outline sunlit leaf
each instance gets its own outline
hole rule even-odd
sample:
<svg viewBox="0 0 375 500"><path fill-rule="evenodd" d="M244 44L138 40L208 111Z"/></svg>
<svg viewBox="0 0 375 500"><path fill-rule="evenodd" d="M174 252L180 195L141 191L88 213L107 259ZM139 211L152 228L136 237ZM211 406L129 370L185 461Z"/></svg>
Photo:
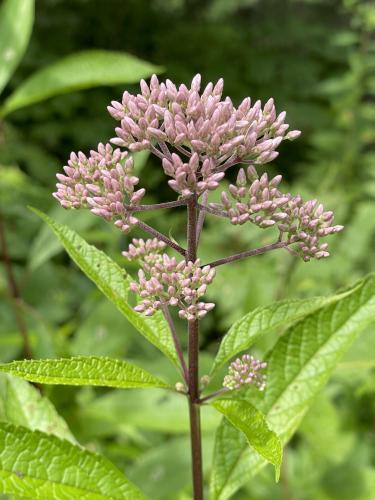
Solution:
<svg viewBox="0 0 375 500"><path fill-rule="evenodd" d="M70 432L66 423L57 413L53 405L47 398L43 397L37 389L30 384L13 376L5 374L0 374L0 420L17 425L21 425L30 429L53 434L60 438L75 442L75 438Z"/></svg>
<svg viewBox="0 0 375 500"><path fill-rule="evenodd" d="M29 254L29 266L32 271L34 271L45 262L63 250L60 242L50 230L49 227L43 224L35 238L31 246ZM62 224L66 224L74 230L79 231L84 231L91 227L95 224L96 219L91 216L90 212L86 211L71 211L61 210L60 207L56 207L50 214L53 219Z"/></svg>
<svg viewBox="0 0 375 500"><path fill-rule="evenodd" d="M19 63L27 47L32 30L34 19L34 0L3 0L0 11L0 94L8 82Z"/></svg>
<svg viewBox="0 0 375 500"><path fill-rule="evenodd" d="M54 436L5 423L0 423L0 493L14 494L35 499L58 498L78 498L90 500L97 499L140 499L144 498L143 494L113 465L105 458Z"/></svg>
<svg viewBox="0 0 375 500"><path fill-rule="evenodd" d="M151 317L146 317L135 312L128 302L129 278L125 271L121 268L104 253L88 243L76 233L67 227L54 221L37 209L32 210L50 226L72 259L80 268L96 285L107 298L116 305L116 306L136 329L148 340L167 356L174 364L178 365L178 360L168 326L162 315L158 313Z"/></svg>
<svg viewBox="0 0 375 500"><path fill-rule="evenodd" d="M233 325L228 332L223 338L221 343L210 374L212 374L236 355L240 352L250 348L260 337L278 328L285 328L322 307L328 303L339 299L341 295L330 297L320 297L298 300L286 300L259 307L252 311L236 322Z"/></svg>
<svg viewBox="0 0 375 500"><path fill-rule="evenodd" d="M227 399L224 399L213 402L212 406L225 416L230 423L244 434L251 448L268 462L274 465L275 469L276 480L278 481L280 474L280 470L282 459L282 446L279 438L268 426L265 418L263 414L253 406L245 400Z"/></svg>
<svg viewBox="0 0 375 500"><path fill-rule="evenodd" d="M88 385L108 387L127 388L168 387L166 383L149 373L145 370L129 363L125 361L102 357L75 357L71 358L34 360L15 361L8 364L0 364L0 371L5 372L29 381L47 384L76 385Z"/></svg>
<svg viewBox="0 0 375 500"><path fill-rule="evenodd" d="M352 287L342 299L323 307L309 315L293 326L279 339L269 356L267 374L268 384L264 399L260 398L256 405L265 414L270 426L279 436L284 444L293 435L314 398L326 382L341 357L349 348L359 333L375 320L375 276L371 275ZM223 500L229 497L264 466L266 462L249 449L245 439L225 421L220 427L217 434L214 459L214 469L211 485L212 498ZM228 459L223 460L227 453L228 441L236 443L235 450Z"/></svg>
<svg viewBox="0 0 375 500"><path fill-rule="evenodd" d="M158 73L163 69L128 54L119 52L112 52L101 50L88 50L70 55L33 74L15 90L13 94L6 100L1 112L3 116L18 109L41 101L57 95L98 86L135 83L141 79L149 76L153 73Z"/></svg>

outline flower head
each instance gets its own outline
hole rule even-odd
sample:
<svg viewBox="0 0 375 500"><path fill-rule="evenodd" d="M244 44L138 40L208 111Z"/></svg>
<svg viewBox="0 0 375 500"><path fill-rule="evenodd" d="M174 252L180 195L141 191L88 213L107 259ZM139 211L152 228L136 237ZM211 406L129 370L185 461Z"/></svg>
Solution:
<svg viewBox="0 0 375 500"><path fill-rule="evenodd" d="M94 214L113 221L117 227L126 232L138 221L132 214L131 207L138 204L145 193L144 189L134 190L139 181L138 177L133 175L134 159L125 152L121 152L119 148L114 150L110 144L99 144L97 151L91 151L88 157L81 152L71 154L68 165L64 167L65 174L57 174L57 190L53 195L64 208L79 208L88 207Z"/></svg>
<svg viewBox="0 0 375 500"><path fill-rule="evenodd" d="M260 178L254 166L249 166L246 173L244 169L240 169L237 177L236 184L229 185L229 192L223 192L221 196L222 204L211 204L211 208L220 210L226 214L232 224L241 225L247 222L251 222L262 228L277 227L289 250L297 254L307 261L313 258L321 259L329 256L328 243L320 243L320 238L342 230L343 226L332 224L334 218L332 212L324 211L323 205L314 200L304 202L299 195L293 196L289 193L284 193L278 189L283 176L278 175L271 179L264 172Z"/></svg>
<svg viewBox="0 0 375 500"><path fill-rule="evenodd" d="M136 311L149 316L153 314L164 305L175 306L179 307L179 316L189 321L203 318L215 305L201 301L206 292L208 284L212 283L216 271L208 266L202 267L199 259L194 262L178 261L173 257L159 253L162 249L158 240L134 240L127 252L122 253L129 259L138 259L141 267L138 273L138 282L131 283L131 290L139 296L142 301L135 307Z"/></svg>
<svg viewBox="0 0 375 500"><path fill-rule="evenodd" d="M111 115L121 123L116 129L117 136L111 140L114 144L126 147L133 151L149 149L162 158L165 172L174 179L168 183L174 190L184 195L215 189L224 172L228 167L245 160L258 164L263 164L271 161L277 157L277 148L284 139L294 139L300 135L299 131L287 132L289 125L285 123L286 112L277 115L273 99L269 99L263 107L259 100L252 105L250 97L246 97L236 109L229 97L222 98L224 81L220 79L216 84L210 83L201 92L201 78L199 74L193 78L190 88L183 84L178 87L169 80L161 83L154 74L149 85L142 79L139 94L133 95L125 90L121 102L113 101L108 108ZM170 151L168 146L172 147L174 151Z"/></svg>
<svg viewBox="0 0 375 500"><path fill-rule="evenodd" d="M265 390L266 382L266 375L261 372L267 367L267 363L261 361L248 354L244 354L241 358L238 358L229 365L228 375L226 375L223 382L223 386L231 390L239 389L243 385L254 385L261 391Z"/></svg>

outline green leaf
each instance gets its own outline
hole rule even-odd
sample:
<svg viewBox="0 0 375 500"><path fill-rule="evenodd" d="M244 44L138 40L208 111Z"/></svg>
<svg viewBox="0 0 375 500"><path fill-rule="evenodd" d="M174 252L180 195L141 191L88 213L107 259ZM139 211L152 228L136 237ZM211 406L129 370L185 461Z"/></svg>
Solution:
<svg viewBox="0 0 375 500"><path fill-rule="evenodd" d="M60 243L55 236L45 224L42 224L40 229L32 243L28 257L29 260L28 264L31 271L34 271L48 260L62 251L62 248ZM66 225L76 231L86 231L90 228L97 222L96 220L89 211L77 211L61 210L61 206L56 206L51 212L51 217L58 222Z"/></svg>
<svg viewBox="0 0 375 500"><path fill-rule="evenodd" d="M136 313L127 301L130 280L126 272L104 253L88 243L71 229L50 219L47 215L36 209L31 209L50 226L72 259L77 265L96 285L99 289L124 315L133 326L150 342L162 352L178 367L178 360L168 326L161 313L148 317Z"/></svg>
<svg viewBox="0 0 375 500"><path fill-rule="evenodd" d="M2 4L0 11L0 93L1 93L18 65L28 45L34 21L34 0L5 0Z"/></svg>
<svg viewBox="0 0 375 500"><path fill-rule="evenodd" d="M49 400L41 395L39 391L30 384L18 378L5 374L0 374L0 420L17 425L21 425L30 429L53 434L60 438L75 442L75 438L70 432L66 423L57 413L55 408Z"/></svg>
<svg viewBox="0 0 375 500"><path fill-rule="evenodd" d="M86 385L107 387L128 388L138 388L157 387L164 388L168 387L166 383L149 373L145 370L129 363L125 361L102 357L74 357L72 358L16 361L6 364L0 364L0 371L5 372L29 381L47 384L76 385Z"/></svg>
<svg viewBox="0 0 375 500"><path fill-rule="evenodd" d="M39 431L31 431L23 427L18 427L11 424L0 423L0 493L14 494L35 499L58 498L78 498L90 500L109 499L142 499L146 497L112 464L105 458L54 436L45 434Z"/></svg>
<svg viewBox="0 0 375 500"><path fill-rule="evenodd" d="M370 275L344 294L343 298L319 309L294 325L279 339L269 356L267 375L268 385L263 399L259 398L257 406L265 415L271 427L280 437L284 445L294 433L314 398L327 381L339 360L349 348L360 332L375 320L375 275ZM249 449L244 438L224 421L217 432L214 459L214 469L211 485L212 498L223 500L228 498L264 466L266 462ZM224 461L228 448L228 443L234 443L230 456ZM252 398L256 398L255 393L251 391Z"/></svg>
<svg viewBox="0 0 375 500"><path fill-rule="evenodd" d="M54 96L75 91L99 86L108 85L136 83L141 79L162 71L161 67L156 66L125 53L100 50L88 50L70 55L35 73L19 86L13 94L6 100L2 110L3 116L18 109L47 99Z"/></svg>
<svg viewBox="0 0 375 500"><path fill-rule="evenodd" d="M320 297L298 300L284 300L268 305L259 307L249 313L234 323L228 332L223 338L221 343L211 371L211 375L232 358L240 352L250 348L260 337L278 328L287 327L315 311L326 304L339 299L341 295L330 297Z"/></svg>
<svg viewBox="0 0 375 500"><path fill-rule="evenodd" d="M244 434L251 448L268 462L274 465L275 469L276 481L279 481L282 458L282 446L279 438L268 426L264 415L252 405L244 400L230 399L223 399L212 402L212 406L225 416L230 423Z"/></svg>

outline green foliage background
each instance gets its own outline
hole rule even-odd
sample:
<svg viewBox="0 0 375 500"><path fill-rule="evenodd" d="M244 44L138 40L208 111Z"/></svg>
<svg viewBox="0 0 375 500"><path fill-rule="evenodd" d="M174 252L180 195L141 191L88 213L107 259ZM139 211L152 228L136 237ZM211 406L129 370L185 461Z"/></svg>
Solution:
<svg viewBox="0 0 375 500"><path fill-rule="evenodd" d="M207 373L221 338L231 324L254 308L277 299L327 295L375 269L375 5L369 0L101 0L37 0L34 30L25 56L4 93L5 99L31 74L67 55L90 48L126 52L160 67L164 77L187 82L199 71L205 82L224 76L226 92L236 103L249 94L253 99L274 97L279 110L288 111L288 123L304 132L298 141L280 146L280 157L269 167L273 172L282 173L291 191L317 198L336 213L336 222L347 226L343 233L331 239L332 257L322 262L302 263L283 252L258 257L221 269L209 293L218 308L203 322L201 374ZM120 252L128 244L127 238L90 214L63 212L50 196L58 172L72 150L86 150L113 136L114 123L104 109L111 99L118 99L124 88L135 89L130 83L71 92L12 112L0 122L0 209L6 224L6 233L16 277L24 300L23 311L32 343L33 355L38 358L84 355L125 357L173 382L171 367L132 327L63 254L53 235L26 206L32 204L73 228L123 266ZM232 497L237 500L375 500L375 334L373 326L362 335L338 367L325 391L315 401L300 429L286 449L280 484L274 484L273 470L269 466ZM185 406L173 395L161 396L158 391L117 391L110 389L47 387L45 391L69 426L76 439L90 449L100 451L122 469L154 499L189 499L190 465ZM210 260L268 242L267 232L229 226L220 220L208 220L201 247L202 259ZM0 260L0 363L21 357L21 340L12 312L3 265ZM142 184L148 189L148 202L167 201L171 196L157 160L142 156L137 168L143 172ZM181 213L177 210L167 217L149 213L146 220L176 238L182 237ZM213 434L219 417L208 409L204 416L206 470L210 465ZM11 382L0 377L0 420L10 420L7 402ZM278 331L257 342L256 351L261 355L278 339Z"/></svg>

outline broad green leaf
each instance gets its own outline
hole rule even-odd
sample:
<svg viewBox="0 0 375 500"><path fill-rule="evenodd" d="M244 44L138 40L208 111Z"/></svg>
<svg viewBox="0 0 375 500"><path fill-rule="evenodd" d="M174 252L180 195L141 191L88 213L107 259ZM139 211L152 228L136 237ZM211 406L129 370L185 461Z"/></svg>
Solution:
<svg viewBox="0 0 375 500"><path fill-rule="evenodd" d="M128 302L129 278L125 271L104 253L88 243L71 229L50 219L47 215L38 210L32 210L49 225L59 239L67 252L80 269L94 282L99 289L124 315L133 326L148 340L162 352L177 366L178 360L168 326L161 313L157 313L151 317L146 317L135 312Z"/></svg>
<svg viewBox="0 0 375 500"><path fill-rule="evenodd" d="M247 314L236 322L233 325L228 332L223 338L221 343L211 371L211 375L232 358L240 352L250 348L260 337L278 328L283 328L287 327L330 302L340 299L341 295L330 297L320 297L298 300L285 300L268 305L259 307Z"/></svg>
<svg viewBox="0 0 375 500"><path fill-rule="evenodd" d="M6 364L0 364L0 371L5 372L29 381L47 384L76 385L86 385L107 387L128 388L138 388L157 387L164 388L168 387L166 383L149 373L145 370L129 363L125 361L102 357L74 357L72 358L33 360L16 361Z"/></svg>
<svg viewBox="0 0 375 500"><path fill-rule="evenodd" d="M45 224L42 225L31 246L28 258L29 258L29 267L31 271L34 271L49 259L62 251L62 246L55 236ZM65 224L76 231L85 231L93 226L97 222L96 220L89 211L77 211L61 210L61 207L57 206L50 214L52 219L60 223Z"/></svg>
<svg viewBox="0 0 375 500"><path fill-rule="evenodd" d="M135 83L141 79L162 71L161 67L156 66L125 53L100 50L89 50L72 54L38 71L32 75L16 89L14 93L6 100L2 110L3 116L15 110L41 101L57 95L98 86Z"/></svg>
<svg viewBox="0 0 375 500"><path fill-rule="evenodd" d="M32 30L34 19L34 0L3 0L0 11L0 94L8 82L21 59L27 47Z"/></svg>
<svg viewBox="0 0 375 500"><path fill-rule="evenodd" d="M0 374L0 420L17 425L21 425L32 430L39 430L43 432L53 434L60 438L75 442L75 438L70 432L66 423L57 413L55 408L49 400L41 395L39 391L30 384L13 376L5 374Z"/></svg>
<svg viewBox="0 0 375 500"><path fill-rule="evenodd" d="M375 275L370 275L347 292L342 299L320 308L291 327L278 341L269 356L267 375L268 385L263 399L259 398L257 406L265 415L270 426L280 437L284 445L297 429L304 415L319 391L325 384L339 360L349 348L360 332L375 320ZM244 438L227 423L223 422L218 430L215 447L214 460L214 468L211 485L212 498L223 500L228 498L264 466L266 462L249 449ZM252 397L256 399L256 393L251 391ZM228 456L229 445L232 450Z"/></svg>
<svg viewBox="0 0 375 500"><path fill-rule="evenodd" d="M282 446L279 438L268 426L264 415L252 405L245 400L227 399L223 399L213 402L212 405L216 410L223 414L230 423L244 434L251 448L268 462L274 465L275 468L276 482L279 478L282 459Z"/></svg>
<svg viewBox="0 0 375 500"><path fill-rule="evenodd" d="M13 494L35 499L58 498L72 499L77 498L90 500L109 499L144 499L143 495L119 470L104 457L86 450L69 442L50 435L5 423L0 423L0 493Z"/></svg>

